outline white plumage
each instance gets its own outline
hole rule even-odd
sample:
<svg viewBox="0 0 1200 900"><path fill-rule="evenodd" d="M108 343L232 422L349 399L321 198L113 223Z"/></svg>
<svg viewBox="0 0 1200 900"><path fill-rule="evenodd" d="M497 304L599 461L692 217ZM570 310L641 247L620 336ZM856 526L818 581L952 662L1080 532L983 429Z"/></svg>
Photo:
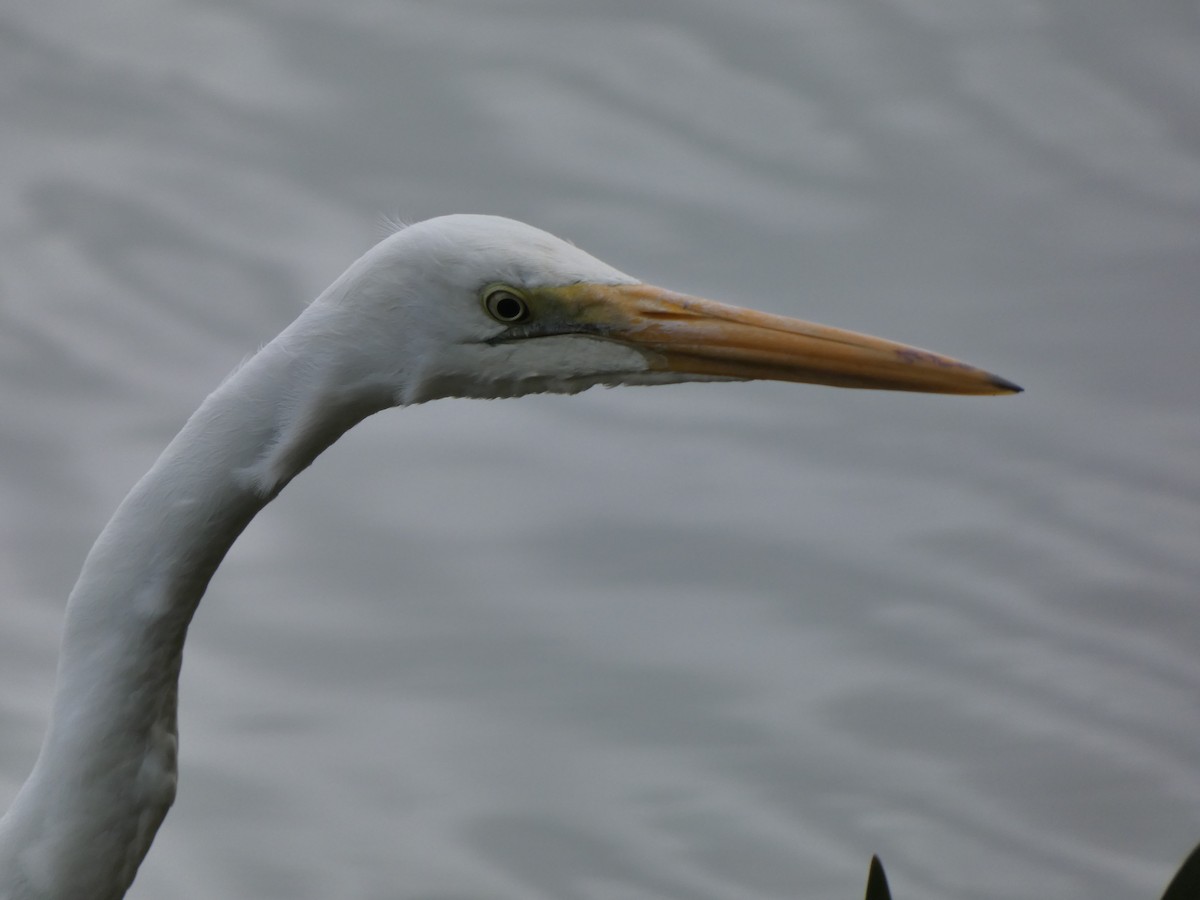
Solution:
<svg viewBox="0 0 1200 900"><path fill-rule="evenodd" d="M726 306L649 287L547 233L515 221L485 216L449 216L413 225L385 239L356 262L284 331L216 388L122 503L92 548L68 602L55 695L47 733L33 771L0 823L0 900L114 900L125 894L174 798L176 781L176 697L181 655L188 625L214 571L245 526L287 483L345 431L375 411L445 397L511 397L533 392L576 392L593 385L763 378L865 387L962 393L1008 393L1017 387L948 358L868 337Z"/></svg>

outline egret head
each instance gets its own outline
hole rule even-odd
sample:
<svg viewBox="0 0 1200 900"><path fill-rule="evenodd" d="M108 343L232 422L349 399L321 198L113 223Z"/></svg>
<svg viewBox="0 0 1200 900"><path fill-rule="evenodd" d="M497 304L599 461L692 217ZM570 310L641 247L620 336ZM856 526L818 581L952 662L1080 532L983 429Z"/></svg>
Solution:
<svg viewBox="0 0 1200 900"><path fill-rule="evenodd" d="M355 307L369 306L377 337L403 344L404 369L399 404L445 397L507 397L539 392L574 393L598 384L660 384L686 381L767 379L863 388L963 394L1004 394L1020 389L1003 379L947 357L869 336L717 303L643 284L551 234L512 220L491 216L451 215L408 226L379 244L350 269L321 301L332 304L352 294Z"/></svg>

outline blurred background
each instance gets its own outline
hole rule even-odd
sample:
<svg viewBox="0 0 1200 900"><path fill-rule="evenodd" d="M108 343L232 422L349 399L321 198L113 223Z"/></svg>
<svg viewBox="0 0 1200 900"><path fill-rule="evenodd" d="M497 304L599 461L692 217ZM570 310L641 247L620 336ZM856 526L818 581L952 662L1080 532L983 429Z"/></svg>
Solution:
<svg viewBox="0 0 1200 900"><path fill-rule="evenodd" d="M1200 5L1163 0L657 0L650 2L291 0L15 0L0 14L0 807L31 768L47 719L63 604L87 549L118 501L210 389L398 220L462 211L508 214L567 237L622 270L668 287L894 338L964 358L1026 386L1019 398L931 398L773 384L697 385L496 402L445 402L376 416L340 442L254 523L218 574L191 630L182 681L180 795L130 895L135 898L424 898L428 900L767 900L860 897L869 855L882 854L897 900L1156 898L1200 830Z"/></svg>

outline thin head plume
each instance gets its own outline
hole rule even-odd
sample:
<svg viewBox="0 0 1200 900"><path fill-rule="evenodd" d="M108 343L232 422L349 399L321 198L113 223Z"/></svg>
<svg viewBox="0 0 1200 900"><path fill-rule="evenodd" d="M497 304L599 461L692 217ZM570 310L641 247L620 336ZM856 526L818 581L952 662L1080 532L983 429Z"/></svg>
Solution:
<svg viewBox="0 0 1200 900"><path fill-rule="evenodd" d="M377 235L380 240L384 239L408 227L411 223L401 218L399 212L394 213L380 213L377 225Z"/></svg>

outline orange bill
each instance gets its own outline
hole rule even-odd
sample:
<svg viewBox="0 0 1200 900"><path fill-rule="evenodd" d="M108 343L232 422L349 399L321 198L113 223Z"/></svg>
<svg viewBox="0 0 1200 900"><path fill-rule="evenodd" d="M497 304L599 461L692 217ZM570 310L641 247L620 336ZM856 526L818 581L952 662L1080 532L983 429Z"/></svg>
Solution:
<svg viewBox="0 0 1200 900"><path fill-rule="evenodd" d="M643 284L619 285L581 284L559 289L560 298L576 308L576 315L593 326L597 333L641 351L650 361L651 369L692 375L801 382L857 388L956 394L994 395L1020 392L1022 388L996 375L942 355L876 337L702 299Z"/></svg>

